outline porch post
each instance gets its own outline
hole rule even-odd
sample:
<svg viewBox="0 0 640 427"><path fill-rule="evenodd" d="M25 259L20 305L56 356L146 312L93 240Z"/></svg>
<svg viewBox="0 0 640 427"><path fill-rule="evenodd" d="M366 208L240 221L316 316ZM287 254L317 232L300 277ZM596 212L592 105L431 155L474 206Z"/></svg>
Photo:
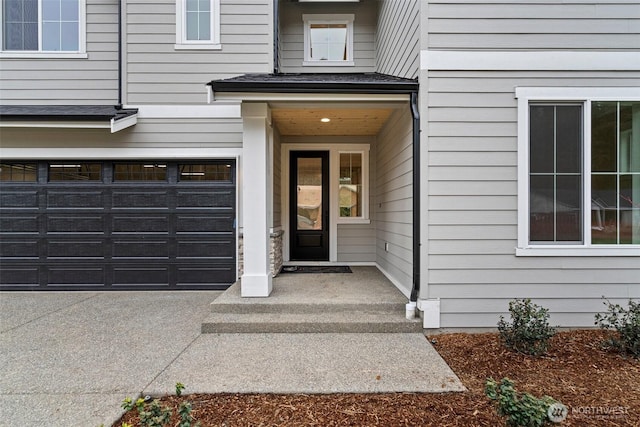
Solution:
<svg viewBox="0 0 640 427"><path fill-rule="evenodd" d="M269 109L267 103L242 103L243 129L243 165L242 190L243 214L243 256L244 270L241 280L241 297L268 297L272 290L272 279L269 260L269 241L270 235L269 224L271 213L271 198L269 185L271 170L269 163L271 138L270 117Z"/></svg>

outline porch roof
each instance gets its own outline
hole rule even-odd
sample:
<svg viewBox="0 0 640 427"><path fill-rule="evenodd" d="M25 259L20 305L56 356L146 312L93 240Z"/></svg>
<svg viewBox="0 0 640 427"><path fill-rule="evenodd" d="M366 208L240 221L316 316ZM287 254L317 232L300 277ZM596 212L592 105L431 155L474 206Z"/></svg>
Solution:
<svg viewBox="0 0 640 427"><path fill-rule="evenodd" d="M75 128L110 128L112 133L136 124L138 108L119 108L113 105L0 105L0 126L5 127L52 127Z"/></svg>
<svg viewBox="0 0 640 427"><path fill-rule="evenodd" d="M418 80L397 77L379 73L279 73L277 74L248 74L221 80L213 80L206 85L211 86L213 92L256 92L279 93L323 93L386 94L409 94L418 91Z"/></svg>

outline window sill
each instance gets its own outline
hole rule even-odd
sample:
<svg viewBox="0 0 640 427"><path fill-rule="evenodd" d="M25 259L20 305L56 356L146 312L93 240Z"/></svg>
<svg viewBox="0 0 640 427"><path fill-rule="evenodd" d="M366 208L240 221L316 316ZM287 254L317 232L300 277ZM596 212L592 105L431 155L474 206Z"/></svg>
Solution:
<svg viewBox="0 0 640 427"><path fill-rule="evenodd" d="M217 43L205 44L193 44L183 43L181 44L175 44L174 47L175 50L222 50L222 45Z"/></svg>
<svg viewBox="0 0 640 427"><path fill-rule="evenodd" d="M520 247L516 248L516 256L576 256L580 257L587 256L615 256L617 257L640 256L640 246L636 245L631 245L624 247L616 246L596 246L586 247L568 246L564 247L560 246L531 246L522 248Z"/></svg>
<svg viewBox="0 0 640 427"><path fill-rule="evenodd" d="M26 52L10 51L4 51L0 53L0 58L7 59L15 58L20 59L88 59L88 53L76 52L38 52L30 51Z"/></svg>
<svg viewBox="0 0 640 427"><path fill-rule="evenodd" d="M354 67L355 63L352 61L303 61L303 66L316 67Z"/></svg>

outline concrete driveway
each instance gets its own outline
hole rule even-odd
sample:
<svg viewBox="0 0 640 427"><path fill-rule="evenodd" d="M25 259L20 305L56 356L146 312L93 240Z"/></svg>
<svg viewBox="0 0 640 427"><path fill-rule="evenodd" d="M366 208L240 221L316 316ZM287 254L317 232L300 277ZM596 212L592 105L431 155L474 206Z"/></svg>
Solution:
<svg viewBox="0 0 640 427"><path fill-rule="evenodd" d="M448 392L465 390L460 381L420 332L404 333L283 333L201 334L201 324L211 310L210 305L220 292L67 292L0 293L0 426L109 426L122 415L121 402L127 396L134 398L142 394L160 395L174 392L176 381L186 384L185 393L273 393Z"/></svg>
<svg viewBox="0 0 640 427"><path fill-rule="evenodd" d="M156 379L200 334L201 323L210 311L210 304L220 292L64 292L0 293L0 426L98 426L104 423L107 427L121 415L120 402L127 396L135 397Z"/></svg>

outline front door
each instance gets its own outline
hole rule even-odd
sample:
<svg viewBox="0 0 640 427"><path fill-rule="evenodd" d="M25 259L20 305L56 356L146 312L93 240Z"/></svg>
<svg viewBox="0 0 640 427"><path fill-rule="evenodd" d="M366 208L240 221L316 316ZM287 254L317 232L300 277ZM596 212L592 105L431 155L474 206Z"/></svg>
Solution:
<svg viewBox="0 0 640 427"><path fill-rule="evenodd" d="M291 151L290 157L290 259L305 261L329 261L329 151Z"/></svg>

